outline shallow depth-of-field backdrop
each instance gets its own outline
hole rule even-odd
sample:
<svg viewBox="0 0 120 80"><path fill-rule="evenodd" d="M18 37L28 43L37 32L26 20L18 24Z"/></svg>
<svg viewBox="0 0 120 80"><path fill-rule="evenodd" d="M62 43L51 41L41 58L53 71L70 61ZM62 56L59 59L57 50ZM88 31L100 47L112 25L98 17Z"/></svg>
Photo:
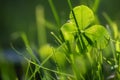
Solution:
<svg viewBox="0 0 120 80"><path fill-rule="evenodd" d="M120 35L119 31L120 21L120 1L118 0L71 0L71 3L73 8L76 6L85 5L89 7L93 12L97 18L99 24L104 26L104 27L108 26L112 26L112 28L110 28L111 34L112 35L110 41L108 41L108 45L102 53L103 53L102 57L103 63L99 64L101 65L103 70L99 70L104 72L98 72L97 76L93 74L97 74L93 69L95 69L99 71L98 68L99 67L98 63L87 63L87 61L83 61L83 62L80 60L86 60L80 58L87 58L83 55L81 55L85 57L78 57L78 61L80 61L79 67L77 68L78 72L76 70L76 65L74 66L69 63L69 59L65 55L61 55L62 51L62 49L58 42L60 42L56 40L56 36L58 36L59 38L60 33L59 31L62 25L66 23L69 19L69 14L71 10L68 1L70 0L0 0L0 80L60 80L80 80L78 79L85 80L89 80L87 79L94 80L111 80L109 79L115 80L120 79L120 67L119 69L120 63L120 56L117 56L117 63L115 63L113 59L114 59L113 53L120 55L120 49L116 53L117 49L116 44L118 41L118 47L120 43ZM91 64L97 65L97 69L96 66L92 66L91 65L89 69L82 70L78 68L82 68L81 67L80 65L84 66L88 66L85 64L88 64L93 65ZM61 49L61 50L56 51L56 47L57 48ZM94 13L94 8L96 8L95 12ZM115 47L115 51L114 49L112 50L113 47ZM73 69L73 73L71 70L68 69ZM59 53L56 56L55 53ZM106 30L109 32L109 29ZM90 74L88 70L90 70ZM80 76L80 78L77 77Z"/></svg>

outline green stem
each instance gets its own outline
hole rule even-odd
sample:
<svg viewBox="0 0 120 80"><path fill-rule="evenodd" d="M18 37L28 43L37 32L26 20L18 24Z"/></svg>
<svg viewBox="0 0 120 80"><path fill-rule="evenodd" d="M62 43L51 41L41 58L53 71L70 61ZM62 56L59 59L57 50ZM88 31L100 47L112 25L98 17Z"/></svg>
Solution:
<svg viewBox="0 0 120 80"><path fill-rule="evenodd" d="M60 20L58 14L52 1L53 0L48 0L49 3L52 10L53 14L58 26L60 26Z"/></svg>

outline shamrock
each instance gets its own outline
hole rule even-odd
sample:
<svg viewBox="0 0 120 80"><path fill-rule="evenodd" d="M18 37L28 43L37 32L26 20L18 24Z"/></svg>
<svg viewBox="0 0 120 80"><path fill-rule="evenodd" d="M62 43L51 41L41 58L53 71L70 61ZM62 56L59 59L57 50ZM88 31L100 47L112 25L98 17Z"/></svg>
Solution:
<svg viewBox="0 0 120 80"><path fill-rule="evenodd" d="M74 8L73 9L70 13L69 18L70 20L61 27L61 31L63 34L65 40L70 42L70 44L76 42L77 46L77 47L79 50L81 52L86 49L89 47L87 46L96 46L96 47L101 49L105 48L107 43L108 43L109 35L105 27L101 25L93 23L95 22L95 17L92 10L86 6L84 5L80 5L82 6L78 6Z"/></svg>

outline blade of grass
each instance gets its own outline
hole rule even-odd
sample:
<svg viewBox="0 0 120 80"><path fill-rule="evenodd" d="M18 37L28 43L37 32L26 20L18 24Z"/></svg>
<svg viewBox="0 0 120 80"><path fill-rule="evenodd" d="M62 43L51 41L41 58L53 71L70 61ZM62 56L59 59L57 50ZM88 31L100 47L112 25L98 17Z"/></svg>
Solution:
<svg viewBox="0 0 120 80"><path fill-rule="evenodd" d="M100 0L94 0L93 9L94 13L96 13L98 9L100 2Z"/></svg>
<svg viewBox="0 0 120 80"><path fill-rule="evenodd" d="M27 61L37 66L38 67L48 71L52 72L66 76L68 76L72 78L74 78L74 76L70 74L60 72L47 68L40 65L32 61L25 57L24 57Z"/></svg>
<svg viewBox="0 0 120 80"><path fill-rule="evenodd" d="M47 43L46 32L45 26L46 24L45 25L46 22L44 18L44 8L42 6L38 5L36 8L36 15L37 29L38 43L38 47L40 47L46 44Z"/></svg>
<svg viewBox="0 0 120 80"><path fill-rule="evenodd" d="M52 31L51 33L56 40L57 40L59 44L62 44L62 42Z"/></svg>
<svg viewBox="0 0 120 80"><path fill-rule="evenodd" d="M27 80L28 75L30 66L30 62L28 62L28 64L25 75L25 80Z"/></svg>
<svg viewBox="0 0 120 80"><path fill-rule="evenodd" d="M116 56L115 47L112 40L111 39L112 39L111 34L112 34L110 29L108 25L106 26L108 30L110 35L110 44L112 51L113 56L115 64L116 66L117 64L117 60Z"/></svg>
<svg viewBox="0 0 120 80"><path fill-rule="evenodd" d="M23 34L22 32L21 37L23 40L27 51L31 58L36 62L37 61L40 65L40 62L34 54L34 53L30 46L29 41L27 38L26 34L24 32Z"/></svg>
<svg viewBox="0 0 120 80"><path fill-rule="evenodd" d="M72 7L71 0L66 0L68 1L68 5L69 5L71 12L72 10L73 17L75 21L78 33L80 36L81 31L80 31L78 23L74 12Z"/></svg>
<svg viewBox="0 0 120 80"><path fill-rule="evenodd" d="M25 80L27 80L28 70L30 68L31 69L30 63L32 62L32 65L34 63L35 66L36 66L35 68L35 71L34 72L32 71L32 75L29 78L28 80L31 80L32 78L35 77L35 73L38 72L41 67L38 67L38 65L40 65L40 66L44 65L51 57L54 54L49 55L45 60L43 60L43 62L39 64L36 63L36 61L33 60L34 62L31 61L31 60L24 56L24 55L22 55L19 51L15 49L14 46L11 44L12 49L15 51L16 53L22 56L28 61L29 64L26 72L26 77L25 77ZM35 64L37 64L37 66ZM30 62L31 61L31 62Z"/></svg>
<svg viewBox="0 0 120 80"><path fill-rule="evenodd" d="M49 4L51 8L55 19L58 26L59 28L60 26L60 19L56 10L52 0L48 0Z"/></svg>
<svg viewBox="0 0 120 80"><path fill-rule="evenodd" d="M34 72L30 64L30 62L27 63L29 63L25 74L25 80L27 80L27 78L29 70L30 70L32 74ZM16 53L24 58L25 56L22 54L20 54L22 53L15 49L15 48L11 42L11 45L10 43L11 47ZM27 44L27 39L26 42ZM34 77L35 79L35 74ZM33 61L35 61L34 59Z"/></svg>
<svg viewBox="0 0 120 80"><path fill-rule="evenodd" d="M45 20L45 24L47 28L53 30L57 30L57 27L55 26L58 26L54 24L49 21Z"/></svg>
<svg viewBox="0 0 120 80"><path fill-rule="evenodd" d="M103 15L110 26L111 30L112 28L113 33L111 34L112 38L117 39L119 35L118 27L116 23L110 19L110 17L105 13L103 13ZM114 34L114 38L113 36ZM113 35L112 36L112 34L113 34Z"/></svg>
<svg viewBox="0 0 120 80"><path fill-rule="evenodd" d="M28 80L29 80L33 79L31 78L34 77L35 73L39 71L40 67L36 67L37 69L36 68L33 74L32 72L32 74ZM50 55L44 60L43 61L40 65L42 66L50 59L53 54Z"/></svg>

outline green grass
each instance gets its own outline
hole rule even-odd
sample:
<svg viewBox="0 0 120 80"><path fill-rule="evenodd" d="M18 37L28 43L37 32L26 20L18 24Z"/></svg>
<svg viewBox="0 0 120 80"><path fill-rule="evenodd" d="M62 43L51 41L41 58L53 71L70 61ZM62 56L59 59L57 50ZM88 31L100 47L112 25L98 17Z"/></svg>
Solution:
<svg viewBox="0 0 120 80"><path fill-rule="evenodd" d="M23 41L25 46L25 50L24 54L20 52L15 48L13 44L11 44L12 49L15 51L25 59L27 64L26 65L24 69L24 73L23 80L112 80L120 80L120 44L119 40L120 38L117 24L111 20L109 16L105 13L103 13L104 19L108 21L107 26L103 26L97 23L101 21L96 21L96 13L99 6L99 4L100 0L96 0L94 4L92 9L84 5L76 6L75 9L72 5L70 0L66 0L68 1L68 5L71 11L69 15L69 22L67 22L60 27L60 19L58 15L52 0L48 0L49 3L58 27L59 28L58 33L58 34L51 32L51 35L53 35L53 42L54 40L57 42L57 46L53 46L47 43L46 30L46 25L50 25L52 29L55 28L52 24L44 20L44 11L43 7L39 6L36 8L37 26L38 43L37 47L39 48L35 49L37 53L36 55L33 49L26 34L25 33L21 33L20 35L22 40ZM3 80L9 80L13 79L13 80L17 79L16 75L12 67L11 70L8 70L14 74L9 75L6 71L4 66L0 63L0 67L2 70L2 76ZM12 63L10 67L13 66Z"/></svg>
<svg viewBox="0 0 120 80"><path fill-rule="evenodd" d="M118 37L117 35L118 39L114 40L114 39L112 36L111 28L110 30L108 26L106 30L105 29L98 25L94 26L94 29L90 28L88 29L92 29L90 31L93 31L93 32L91 33L93 37L90 36L85 34L79 27L82 26L77 22L79 22L76 16L77 16L75 11L73 9L70 0L68 0L69 5L72 12L71 15L72 15L74 20L75 20L75 23L77 30L72 32L72 29L67 33L67 27L64 32L64 30L65 29L60 29L60 34L58 35L56 35L52 32L51 34L54 36L57 41L58 45L58 47L53 47L49 45L46 46L44 50L44 48L41 48L39 52L40 52L41 63L40 64L36 62L36 58L34 56L33 59L35 60L31 60L32 58L31 59L25 58L27 61L29 65L28 64L28 68L30 67L30 63L31 64L35 66L35 70L33 71L31 75L27 76L30 77L27 79L31 80L32 78L35 79L35 73L40 74L39 70L41 69L43 72L41 73L44 73L43 76L39 77L43 80L59 80L57 79L64 80L104 80L108 79L109 80L110 77L113 76L114 80L116 80L120 79L119 70L119 63L120 65L119 58L119 51L116 51L116 49L119 50L119 35ZM57 13L51 0L49 0L49 2L56 20L56 21L59 26L59 19ZM106 17L104 18L108 20L108 24L109 25L112 27L113 27L112 23L106 15L103 15ZM95 12L98 6L98 2L97 1L94 5ZM101 35L101 31L102 32L104 32L105 30L105 34ZM69 25L67 25L68 29L72 27ZM83 20L82 23L83 25L86 24ZM106 44L104 47L100 45L102 44ZM103 35L109 35L109 38L105 36ZM111 50L109 52L108 50L109 46ZM94 33L94 32L93 29L94 30L99 31ZM27 53L31 53L31 50L27 50L30 52ZM107 69L106 68L107 66L111 68ZM65 33L69 34L69 35L66 36ZM108 55L106 57L106 53L107 51ZM118 33L115 33L115 37ZM27 69L27 74L28 72L28 70L30 69ZM66 26L63 25L63 28ZM89 30L86 31L89 33ZM83 11L85 10L83 7ZM82 16L83 18L86 16ZM27 48L30 46L26 46ZM91 27L93 25L92 23ZM61 30L63 30L62 32L61 31ZM95 38L96 40L93 39ZM106 71L103 70L105 69Z"/></svg>

